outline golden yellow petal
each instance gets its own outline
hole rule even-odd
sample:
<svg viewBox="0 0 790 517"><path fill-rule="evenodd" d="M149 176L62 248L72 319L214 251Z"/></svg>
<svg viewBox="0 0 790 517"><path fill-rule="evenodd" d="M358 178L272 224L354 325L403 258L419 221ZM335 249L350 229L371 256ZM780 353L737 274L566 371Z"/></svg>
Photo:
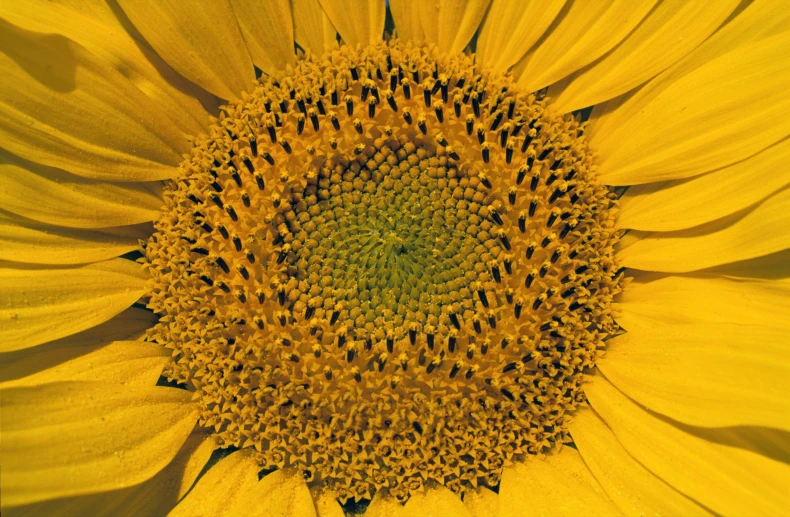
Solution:
<svg viewBox="0 0 790 517"><path fill-rule="evenodd" d="M781 515L790 503L787 484L790 474L790 466L745 450L720 445L700 438L676 428L672 424L645 411L620 392L601 375L591 378L584 390L592 406L611 429L619 441L630 454L646 468L677 490L717 513L726 516L761 515Z"/></svg>
<svg viewBox="0 0 790 517"><path fill-rule="evenodd" d="M648 515L666 517L681 516L707 516L711 514L688 498L676 491L646 469L624 449L612 432L592 410L584 409L573 417L570 427L573 439L585 463L611 499L625 515L639 517Z"/></svg>
<svg viewBox="0 0 790 517"><path fill-rule="evenodd" d="M337 46L337 31L321 6L319 0L292 0L295 39L304 49L308 49L317 55L321 55Z"/></svg>
<svg viewBox="0 0 790 517"><path fill-rule="evenodd" d="M64 337L102 323L127 308L145 293L145 279L141 275L142 267L128 260L114 259L105 262L75 268L61 269L33 269L5 268L0 270L0 351L4 352L22 349Z"/></svg>
<svg viewBox="0 0 790 517"><path fill-rule="evenodd" d="M424 517L442 517L451 515L455 517L473 517L469 510L463 503L460 498L444 486L438 485L434 487L426 488L424 492L413 493L405 505L404 508L406 515L420 515Z"/></svg>
<svg viewBox="0 0 790 517"><path fill-rule="evenodd" d="M320 0L321 6L344 41L351 46L362 45L368 45L382 40L386 13L386 3L375 0Z"/></svg>
<svg viewBox="0 0 790 517"><path fill-rule="evenodd" d="M420 19L420 10L418 4L410 0L390 0L389 4L399 39L407 41L412 41L421 42L425 40L425 34L422 28L422 23Z"/></svg>
<svg viewBox="0 0 790 517"><path fill-rule="evenodd" d="M376 492L364 514L364 517L410 517L408 513L404 510L404 505L400 504L395 498L390 496L385 489Z"/></svg>
<svg viewBox="0 0 790 517"><path fill-rule="evenodd" d="M571 2L560 14L547 32L538 42L514 67L518 74L518 84L526 90L535 91L547 86L563 78L595 60L610 50L631 32L656 4L655 0L607 2Z"/></svg>
<svg viewBox="0 0 790 517"><path fill-rule="evenodd" d="M315 506L316 517L346 517L342 507L339 502L335 493L328 490L313 489L311 490Z"/></svg>
<svg viewBox="0 0 790 517"><path fill-rule="evenodd" d="M246 449L232 453L210 467L188 494L184 497L172 511L168 513L168 517L230 517L235 514L229 513L231 502L251 490L258 482L258 472L259 468Z"/></svg>
<svg viewBox="0 0 790 517"><path fill-rule="evenodd" d="M485 15L491 0L438 0L434 2L417 2L416 6L420 11L421 26L427 43L437 45L440 51L452 54L461 53L473 37Z"/></svg>
<svg viewBox="0 0 790 517"><path fill-rule="evenodd" d="M61 168L82 176L98 179L129 181L153 180L175 176L182 153L189 151L189 145L181 131L162 113L160 108L106 61L62 36L41 34L23 30L4 21L0 23L0 41L5 50L0 56L0 69L4 70L0 84L0 135L5 151L48 166Z"/></svg>
<svg viewBox="0 0 790 517"><path fill-rule="evenodd" d="M161 387L120 386L110 383L92 382L58 382L35 387L4 388L0 402L2 413L2 446L0 450L3 472L0 482L3 506L14 506L61 497L94 493L132 486L152 477L170 462L191 432L197 417L197 410L189 401L192 395L184 390Z"/></svg>
<svg viewBox="0 0 790 517"><path fill-rule="evenodd" d="M498 494L485 487L480 486L473 490L467 491L464 496L464 503L472 517L485 517L498 516L500 503Z"/></svg>
<svg viewBox="0 0 790 517"><path fill-rule="evenodd" d="M790 278L790 250L784 250L779 252L757 258L724 265L704 270L705 275L706 274L745 278L786 280Z"/></svg>
<svg viewBox="0 0 790 517"><path fill-rule="evenodd" d="M790 248L790 232L786 231L790 223L790 189L785 188L752 208L694 228L674 232L637 234L641 240L617 253L621 265L645 271L678 272L688 272L763 256Z"/></svg>
<svg viewBox="0 0 790 517"><path fill-rule="evenodd" d="M287 470L277 470L265 475L261 481L243 492L236 492L233 501L226 501L227 508L226 512L228 516L241 515L252 517L317 517L313 499L303 477L299 472L289 469Z"/></svg>
<svg viewBox="0 0 790 517"><path fill-rule="evenodd" d="M235 100L243 91L247 91L253 84L255 77L252 61L235 16L228 0L218 0L202 3L198 6L179 0L119 0L118 3L135 27L160 56L174 69L188 79L212 93L226 100Z"/></svg>
<svg viewBox="0 0 790 517"><path fill-rule="evenodd" d="M578 452L570 447L563 447L560 451L544 458L531 457L522 463L518 463L505 467L500 486L500 517L581 517L594 516L605 517L622 515L609 499L584 463Z"/></svg>
<svg viewBox="0 0 790 517"><path fill-rule="evenodd" d="M294 42L294 27L289 0L268 0L264 2L253 0L230 0L240 28L254 64L266 72L271 72L284 69L286 65L295 63Z"/></svg>

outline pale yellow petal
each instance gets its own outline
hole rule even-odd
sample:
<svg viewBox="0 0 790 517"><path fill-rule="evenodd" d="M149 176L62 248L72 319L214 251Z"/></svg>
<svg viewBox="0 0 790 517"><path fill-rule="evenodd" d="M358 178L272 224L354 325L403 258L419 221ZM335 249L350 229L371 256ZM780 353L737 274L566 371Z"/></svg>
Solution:
<svg viewBox="0 0 790 517"><path fill-rule="evenodd" d="M170 66L185 77L212 93L226 100L235 100L243 92L251 87L255 79L254 67L240 29L228 0L216 0L201 3L199 7L180 0L119 0L118 4L144 38Z"/></svg>
<svg viewBox="0 0 790 517"><path fill-rule="evenodd" d="M519 60L547 30L565 4L567 0L527 0L516 2L509 0L493 0L482 24L477 42L476 57L481 64L499 72L504 72Z"/></svg>
<svg viewBox="0 0 790 517"><path fill-rule="evenodd" d="M227 516L244 515L248 517L316 517L316 511L312 496L301 474L289 468L287 471L277 470L265 475L261 481L244 491L236 493L233 501L227 504Z"/></svg>
<svg viewBox="0 0 790 517"><path fill-rule="evenodd" d="M615 97L636 87L663 71L695 48L717 29L739 4L738 0L721 0L714 2L703 0L667 0L658 4L635 30L630 34L612 51L588 67L577 72L570 83L559 95L555 94L554 104L561 112L568 112L590 106Z"/></svg>
<svg viewBox="0 0 790 517"><path fill-rule="evenodd" d="M592 141L598 153L600 165L598 172L602 181L614 185L628 185L691 177L743 160L784 138L790 133L790 119L784 116L790 109L790 98L782 93L790 89L790 69L784 63L790 49L790 38L784 33L737 49L707 63L667 86L660 94L640 105L641 109L615 128L599 129ZM655 81L665 80L660 75Z"/></svg>
<svg viewBox="0 0 790 517"><path fill-rule="evenodd" d="M434 487L427 488L422 492L413 493L405 505L404 508L406 515L420 515L423 517L442 517L450 515L457 517L472 517L471 513L465 506L459 497L444 486L438 485Z"/></svg>
<svg viewBox="0 0 790 517"><path fill-rule="evenodd" d="M420 18L425 40L430 44L436 44L440 51L452 54L457 54L462 52L473 37L485 15L491 0L435 0L437 1L416 2L416 6L420 11Z"/></svg>
<svg viewBox="0 0 790 517"><path fill-rule="evenodd" d="M606 354L598 363L599 368L613 384L630 397L650 409L682 422L697 426L720 427L747 425L772 427L790 430L790 365L785 359L790 349L786 329L734 323L666 325L659 331L632 331L609 340Z"/></svg>
<svg viewBox="0 0 790 517"><path fill-rule="evenodd" d="M364 514L364 517L411 517L405 510L404 506L398 502L395 498L389 495L386 489L379 489L375 494Z"/></svg>
<svg viewBox="0 0 790 517"><path fill-rule="evenodd" d="M5 150L29 160L91 178L126 181L152 180L175 176L182 153L189 151L189 144L179 129L161 113L161 109L107 62L62 36L33 33L16 27L5 21L0 21L0 67L3 71L3 78L0 82L0 136Z"/></svg>
<svg viewBox="0 0 790 517"><path fill-rule="evenodd" d="M717 513L726 516L761 515L781 515L790 502L787 484L790 474L790 466L745 450L719 445L684 432L671 424L650 414L630 400L600 375L590 379L584 389L591 405L611 429L619 441L630 454L646 468L677 490Z"/></svg>
<svg viewBox="0 0 790 517"><path fill-rule="evenodd" d="M595 479L576 450L569 447L563 447L560 451L543 458L530 457L524 461L504 468L500 485L500 517L584 517L591 516L606 517L623 515L609 499L603 489Z"/></svg>
<svg viewBox="0 0 790 517"><path fill-rule="evenodd" d="M337 46L337 31L321 6L319 0L292 0L295 39L303 48L311 50L316 55L321 55Z"/></svg>
<svg viewBox="0 0 790 517"><path fill-rule="evenodd" d="M620 198L619 227L647 231L673 231L700 225L737 212L754 204L790 184L790 168L785 165L790 162L790 139L785 139L752 157L721 169L691 179L670 181L633 186Z"/></svg>
<svg viewBox="0 0 790 517"><path fill-rule="evenodd" d="M312 490L313 498L315 506L316 517L346 517L342 507L339 502L335 493L329 490L323 490L319 492L316 490Z"/></svg>
<svg viewBox="0 0 790 517"><path fill-rule="evenodd" d="M520 60L515 69L519 71L518 83L524 90L535 91L554 83L595 60L610 50L629 34L654 6L656 0L617 0L610 2L573 2L568 4L567 11L559 16L549 30L527 54Z"/></svg>
<svg viewBox="0 0 790 517"><path fill-rule="evenodd" d="M230 517L235 515L229 512L232 501L251 490L258 482L258 466L247 450L240 450L232 453L210 467L188 494L184 497L172 511L168 513L168 517Z"/></svg>
<svg viewBox="0 0 790 517"><path fill-rule="evenodd" d="M134 38L134 29L123 15L119 17L110 4L93 0L28 0L3 3L2 15L8 22L28 30L42 33L62 35L81 45L114 68L155 103L160 110L187 135L195 135L205 130L208 122L208 114L202 104L212 105L211 96L173 71L155 52Z"/></svg>
<svg viewBox="0 0 790 517"><path fill-rule="evenodd" d="M612 432L592 410L586 409L577 413L571 421L570 430L574 441L586 465L612 500L625 515L637 517L646 516L664 517L685 516L710 516L709 512L669 486L659 478L647 470L624 449Z"/></svg>
<svg viewBox="0 0 790 517"><path fill-rule="evenodd" d="M400 40L421 42L425 40L425 36L420 18L420 9L416 2L409 0L390 0L389 4L398 37Z"/></svg>
<svg viewBox="0 0 790 517"><path fill-rule="evenodd" d="M619 313L616 320L626 330L636 332L660 332L668 324L723 323L734 322L751 325L776 326L790 330L790 320L786 317L790 312L790 281L769 281L714 277L672 276L643 284L632 284L624 291L618 304Z"/></svg>
<svg viewBox="0 0 790 517"><path fill-rule="evenodd" d="M498 494L485 487L480 486L473 490L467 491L464 496L464 503L472 517L495 517L499 516L499 509L500 503Z"/></svg>
<svg viewBox="0 0 790 517"><path fill-rule="evenodd" d="M0 210L0 260L36 264L81 264L110 259L137 249L139 240L148 238L153 229L152 225L144 224L112 228L92 229L79 229L58 227L37 222Z"/></svg>
<svg viewBox="0 0 790 517"><path fill-rule="evenodd" d="M294 42L294 27L289 0L268 0L264 2L253 0L231 0L232 7L254 64L266 72L271 72L284 69L286 65L295 63Z"/></svg>
<svg viewBox="0 0 790 517"><path fill-rule="evenodd" d="M162 387L130 387L92 381L88 382L58 382L35 387L5 388L0 399L2 414L2 446L0 450L3 472L0 482L3 491L2 506L14 506L61 497L94 493L132 486L151 478L171 461L194 427L197 417L196 408L189 402L191 395L188 391Z"/></svg>
<svg viewBox="0 0 790 517"><path fill-rule="evenodd" d="M119 517L162 516L172 509L192 485L214 450L214 442L204 432L193 432L170 463L152 478L140 484L128 488L89 495L65 498L6 509L4 513L8 517Z"/></svg>
<svg viewBox="0 0 790 517"><path fill-rule="evenodd" d="M150 221L156 218L162 202L161 198L144 185L137 183L112 183L84 178L53 168L25 161L0 150L0 175L4 179L0 184L0 205L3 209L27 218L46 223L77 228L102 228L135 224Z"/></svg>
<svg viewBox="0 0 790 517"><path fill-rule="evenodd" d="M144 278L140 275L141 267L127 260L115 259L110 261L75 268L61 269L24 269L0 268L0 351L6 352L33 346L73 334L104 322L130 306L146 291Z"/></svg>
<svg viewBox="0 0 790 517"><path fill-rule="evenodd" d="M710 223L686 230L665 233L653 232L642 235L640 240L617 254L620 264L624 266L645 271L688 272L763 256L790 248L790 234L787 230L790 225L790 189L785 188L752 208Z"/></svg>
<svg viewBox="0 0 790 517"><path fill-rule="evenodd" d="M5 383L0 384L0 388L27 386L33 386L62 381L88 381L93 380L133 386L155 386L170 355L169 350L158 344L142 341L114 341L105 346L76 357L68 358L64 361L30 375ZM54 351L43 351L33 356L33 360L40 359L42 364L52 364L56 358L62 357L64 350L58 349Z"/></svg>
<svg viewBox="0 0 790 517"><path fill-rule="evenodd" d="M320 4L346 44L353 46L360 45L368 45L382 40L386 13L386 4L377 0L320 0Z"/></svg>

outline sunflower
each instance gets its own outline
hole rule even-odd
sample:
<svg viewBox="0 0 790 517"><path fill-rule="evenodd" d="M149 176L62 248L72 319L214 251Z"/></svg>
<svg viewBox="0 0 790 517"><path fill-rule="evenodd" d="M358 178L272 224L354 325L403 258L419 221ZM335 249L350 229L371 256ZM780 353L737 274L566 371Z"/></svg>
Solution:
<svg viewBox="0 0 790 517"><path fill-rule="evenodd" d="M437 516L782 515L790 508L789 362L790 134L790 8L781 0L510 1L229 0L196 2L149 0L5 1L0 9L1 68L0 297L0 484L3 513L13 515L122 515Z"/></svg>

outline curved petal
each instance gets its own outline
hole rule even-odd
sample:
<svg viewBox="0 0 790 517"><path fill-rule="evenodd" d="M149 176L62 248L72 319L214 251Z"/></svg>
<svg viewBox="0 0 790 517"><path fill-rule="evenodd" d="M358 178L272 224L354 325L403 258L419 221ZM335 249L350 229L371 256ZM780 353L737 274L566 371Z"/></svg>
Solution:
<svg viewBox="0 0 790 517"><path fill-rule="evenodd" d="M140 184L132 183L111 184L105 181L92 180L73 175L61 170L29 162L0 151L0 175L4 179L0 184L0 205L6 210L26 218L55 225L77 228L102 228L135 224L150 221L158 217L158 210L162 203L162 199Z"/></svg>
<svg viewBox="0 0 790 517"><path fill-rule="evenodd" d="M30 0L22 2L7 2L3 4L2 15L7 21L24 29L41 33L62 35L81 45L118 71L156 104L161 111L187 135L196 135L205 130L208 122L208 114L201 103L209 100L209 95L176 73L150 49L136 41L123 15L118 16L117 8L109 3L90 0Z"/></svg>
<svg viewBox="0 0 790 517"><path fill-rule="evenodd" d="M679 422L675 422L676 427L696 436L715 443L747 450L776 460L786 464L790 464L790 432L771 428L748 426L742 426L722 428L704 428L687 425Z"/></svg>
<svg viewBox="0 0 790 517"><path fill-rule="evenodd" d="M254 67L237 21L228 0L217 0L202 3L197 7L190 3L176 0L118 0L119 5L145 39L170 66L185 77L212 93L226 100L236 100L241 93L251 87L255 79Z"/></svg>
<svg viewBox="0 0 790 517"><path fill-rule="evenodd" d="M9 517L83 517L89 515L93 517L128 517L165 515L191 487L200 472L206 464L214 448L214 443L205 433L193 432L170 463L151 479L133 487L90 495L60 499L11 508L4 512Z"/></svg>
<svg viewBox="0 0 790 517"><path fill-rule="evenodd" d="M490 517L499 515L499 495L487 488L481 486L473 490L467 491L464 496L464 503L472 517Z"/></svg>
<svg viewBox="0 0 790 517"><path fill-rule="evenodd" d="M759 257L790 248L790 232L786 231L790 223L790 189L786 188L749 210L691 229L665 233L649 233L633 244L617 253L620 265L645 271L680 272L694 271L719 265Z"/></svg>
<svg viewBox="0 0 790 517"><path fill-rule="evenodd" d="M647 515L664 516L710 516L709 512L669 486L646 469L627 452L604 422L592 410L586 409L575 415L570 425L570 432L582 458L587 466L612 500L625 515L639 517Z"/></svg>
<svg viewBox="0 0 790 517"><path fill-rule="evenodd" d="M790 311L790 282L753 280L718 277L698 277L673 276L642 284L632 283L622 294L617 321L626 330L639 333L660 332L667 325L682 324L738 322L742 324L772 326L790 329L790 321L786 316Z"/></svg>
<svg viewBox="0 0 790 517"><path fill-rule="evenodd" d="M1 351L5 352L30 347L76 333L104 322L127 308L145 293L145 280L142 276L142 269L139 265L125 259L116 259L109 261L70 269L0 269L0 335Z"/></svg>
<svg viewBox="0 0 790 517"><path fill-rule="evenodd" d="M333 24L337 29L344 42L352 46L361 45L368 45L382 40L386 14L386 3L375 0L354 0L350 2L346 0L320 0L321 6Z"/></svg>
<svg viewBox="0 0 790 517"><path fill-rule="evenodd" d="M422 28L422 23L420 19L420 10L415 2L408 0L390 0L389 5L395 25L399 39L403 41L412 41L421 42L425 40L425 34Z"/></svg>
<svg viewBox="0 0 790 517"><path fill-rule="evenodd" d="M647 81L670 66L695 48L717 29L739 4L738 0L710 2L704 1L670 0L659 3L636 29L624 39L622 43L598 61L574 75L571 82L555 99L554 104L561 112L566 113L605 101L628 91Z"/></svg>
<svg viewBox="0 0 790 517"><path fill-rule="evenodd" d="M790 161L790 139L785 139L752 157L719 170L686 180L677 180L631 187L620 199L620 211L618 217L618 226L645 231L675 231L699 225L733 214L758 202L790 184L790 167L785 167Z"/></svg>
<svg viewBox="0 0 790 517"><path fill-rule="evenodd" d="M567 0L526 0L519 2L508 0L493 0L482 24L478 38L475 54L478 62L499 72L504 72L518 61L547 30L565 4Z"/></svg>
<svg viewBox="0 0 790 517"><path fill-rule="evenodd" d="M289 0L268 0L264 2L253 0L230 0L235 15L254 64L266 72L271 72L284 69L286 65L295 63L294 42L294 27Z"/></svg>
<svg viewBox="0 0 790 517"><path fill-rule="evenodd" d="M612 503L586 466L578 452L570 447L562 447L558 452L543 458L530 458L524 462L505 467L500 486L500 517L583 517L592 515L603 517L623 515Z"/></svg>
<svg viewBox="0 0 790 517"><path fill-rule="evenodd" d="M187 391L161 387L123 387L107 382L58 382L35 387L5 388L0 401L2 412L2 474L3 506L14 506L61 497L94 493L132 486L151 478L171 461L194 427L197 415L196 409L189 401L191 394Z"/></svg>
<svg viewBox="0 0 790 517"><path fill-rule="evenodd" d="M417 7L420 11L420 19L426 42L430 44L436 44L441 52L455 54L463 52L477 30L485 14L491 0L438 0L434 2L416 2Z"/></svg>
<svg viewBox="0 0 790 517"><path fill-rule="evenodd" d="M321 55L337 46L337 31L322 8L318 0L292 0L295 41L306 49L310 49L314 55Z"/></svg>
<svg viewBox="0 0 790 517"><path fill-rule="evenodd" d="M405 510L403 505L398 502L395 498L390 496L386 489L381 489L376 492L364 514L364 517L409 517L409 515Z"/></svg>
<svg viewBox="0 0 790 517"><path fill-rule="evenodd" d="M462 502L460 498L444 486L438 485L436 487L426 488L424 492L413 493L404 507L405 515L421 515L425 517L438 517L451 515L455 517L472 517L472 515Z"/></svg>
<svg viewBox="0 0 790 517"><path fill-rule="evenodd" d="M316 517L345 517L345 513L338 501L335 493L328 490L323 490L317 493L313 492L313 498L315 506Z"/></svg>
<svg viewBox="0 0 790 517"><path fill-rule="evenodd" d="M785 250L775 253L757 258L724 265L704 270L705 274L744 278L784 280L790 279L790 250Z"/></svg>
<svg viewBox="0 0 790 517"><path fill-rule="evenodd" d="M207 472L199 479L197 483L168 515L168 517L218 517L235 515L228 511L231 506L229 502L253 489L258 482L258 466L247 451L241 450L230 454L209 468Z"/></svg>
<svg viewBox="0 0 790 517"><path fill-rule="evenodd" d="M0 19L0 68L4 71L0 86L0 133L4 149L14 154L48 166L61 168L79 175L99 179L127 181L154 180L175 176L182 153L188 152L189 144L177 127L146 96L106 62L63 36L34 33L18 28Z"/></svg>
<svg viewBox="0 0 790 517"><path fill-rule="evenodd" d="M595 376L585 387L585 392L592 406L611 429L619 441L632 456L649 470L679 491L715 512L725 516L760 515L780 515L788 505L787 479L790 474L790 467L749 451L715 444L682 431L671 424L648 413L631 401L601 376Z"/></svg>
<svg viewBox="0 0 790 517"><path fill-rule="evenodd" d="M563 78L593 61L610 50L631 32L655 5L656 0L623 1L623 0L608 2L573 2L557 17L549 30L517 64L514 68L519 71L518 84L527 91L535 91L545 87Z"/></svg>
<svg viewBox="0 0 790 517"><path fill-rule="evenodd" d="M301 473L290 470L277 470L266 475L257 484L241 493L237 493L232 503L228 505L227 515L243 515L251 517L316 517L316 511L312 496Z"/></svg>
<svg viewBox="0 0 790 517"><path fill-rule="evenodd" d="M790 120L783 115L790 110L790 100L781 92L790 90L790 71L783 62L790 51L790 38L784 33L737 49L709 62L667 86L660 94L640 105L640 109L615 128L599 129L590 143L596 147L600 161L599 176L603 182L613 185L626 185L690 177L745 159L786 137L790 132ZM655 81L666 80L660 75Z"/></svg>
<svg viewBox="0 0 790 517"><path fill-rule="evenodd" d="M790 430L790 401L787 396L790 385L790 365L785 359L790 351L787 341L787 331L779 328L743 324L737 320L732 323L665 325L661 332L629 332L609 340L606 354L598 363L599 368L613 384L630 397L650 409L691 425L707 427L722 427L743 425L764 426Z"/></svg>
<svg viewBox="0 0 790 517"><path fill-rule="evenodd" d="M0 384L0 388L27 386L33 386L62 381L101 381L124 385L148 387L155 386L170 355L168 350L158 344L142 341L115 341L86 354L71 358L30 375L6 383ZM43 352L36 354L43 364L53 363L53 355L61 357L63 349L53 352Z"/></svg>
<svg viewBox="0 0 790 517"><path fill-rule="evenodd" d="M113 258L138 248L140 239L146 239L150 234L153 228L148 224L90 230L56 227L28 220L0 210L0 260L38 264L84 264Z"/></svg>

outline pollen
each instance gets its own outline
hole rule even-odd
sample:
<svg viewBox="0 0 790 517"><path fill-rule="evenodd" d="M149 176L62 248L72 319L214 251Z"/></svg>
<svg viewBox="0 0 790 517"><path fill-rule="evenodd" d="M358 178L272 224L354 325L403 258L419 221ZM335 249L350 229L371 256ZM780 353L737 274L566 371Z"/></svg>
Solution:
<svg viewBox="0 0 790 517"><path fill-rule="evenodd" d="M320 58L307 56L282 73L263 76L252 91L223 109L207 134L196 138L181 177L167 185L165 206L143 253L151 278L147 304L160 318L147 337L173 352L165 376L193 390L200 407L200 425L213 432L219 447L253 448L262 469L297 467L309 483L329 487L343 500L369 498L382 487L403 500L433 481L460 493L479 485L497 486L503 466L522 456L546 453L568 438L568 424L583 398L581 373L594 365L607 337L617 331L611 302L623 285L614 257L616 196L596 180L592 154L578 120L553 114L542 99L519 91L509 77L480 70L469 55L445 56L432 47L411 46L394 40L361 49L344 46Z"/></svg>

